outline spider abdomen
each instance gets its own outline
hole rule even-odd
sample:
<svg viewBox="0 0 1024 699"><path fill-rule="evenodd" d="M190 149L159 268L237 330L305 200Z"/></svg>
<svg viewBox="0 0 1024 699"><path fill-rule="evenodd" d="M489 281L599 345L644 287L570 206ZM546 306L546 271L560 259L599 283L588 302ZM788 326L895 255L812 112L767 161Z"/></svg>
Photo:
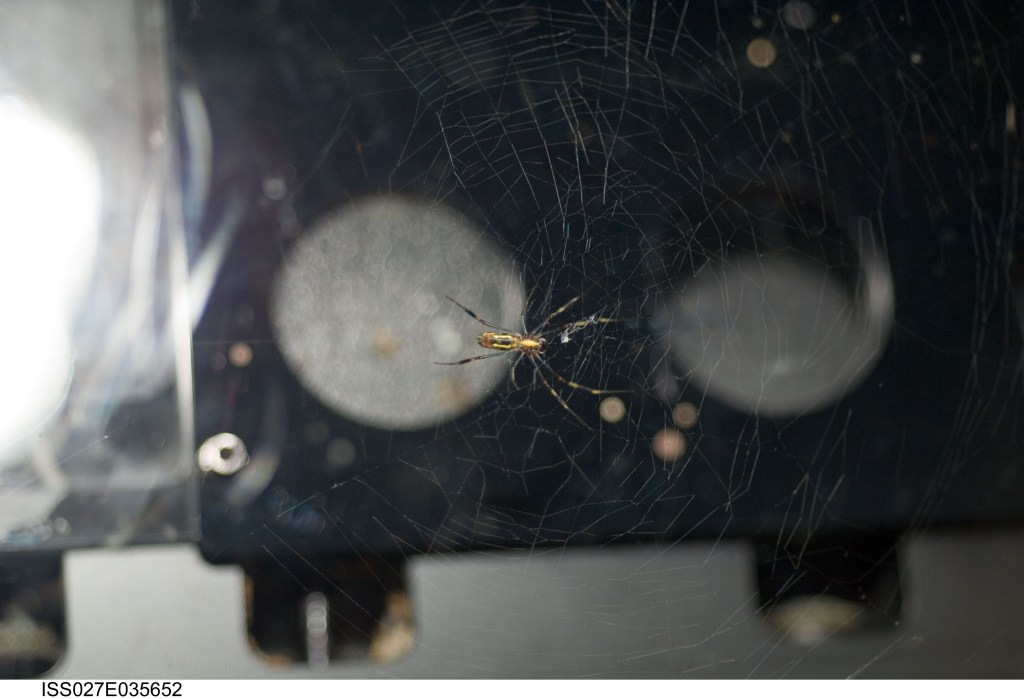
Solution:
<svg viewBox="0 0 1024 699"><path fill-rule="evenodd" d="M523 335L512 333L488 332L481 333L477 340L479 345L485 348L501 351L509 351L516 350L528 355L537 355L543 351L543 339L528 335Z"/></svg>

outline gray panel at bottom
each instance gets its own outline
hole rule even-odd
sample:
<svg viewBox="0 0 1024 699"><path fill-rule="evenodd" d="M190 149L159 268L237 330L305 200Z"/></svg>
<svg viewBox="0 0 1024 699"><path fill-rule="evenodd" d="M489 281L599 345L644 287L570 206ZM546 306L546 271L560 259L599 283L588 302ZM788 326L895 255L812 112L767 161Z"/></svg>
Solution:
<svg viewBox="0 0 1024 699"><path fill-rule="evenodd" d="M903 549L904 613L897 628L830 636L811 644L796 644L758 615L753 550L741 542L525 552L484 553L420 558L411 562L410 584L420 640L411 655L394 665L336 664L318 672L300 666L272 667L255 656L246 642L242 572L232 567L210 567L188 546L70 552L66 560L70 650L51 677L221 678L226 677L691 677L700 678L791 677L1024 677L1024 599L1019 586L1024 577L1024 529L973 535L946 532L912 537Z"/></svg>

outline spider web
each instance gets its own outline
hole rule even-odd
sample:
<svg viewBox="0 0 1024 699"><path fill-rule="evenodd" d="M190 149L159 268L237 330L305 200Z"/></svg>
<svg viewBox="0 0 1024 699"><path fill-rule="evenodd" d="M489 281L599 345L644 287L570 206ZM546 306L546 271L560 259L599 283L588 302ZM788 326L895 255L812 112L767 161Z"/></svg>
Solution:
<svg viewBox="0 0 1024 699"><path fill-rule="evenodd" d="M287 419L251 408L253 423L287 422L277 440L262 440L274 474L240 487L204 485L206 553L213 561L265 550L315 568L314 555L429 557L442 568L460 552L479 551L483 567L523 559L525 585L547 585L543 593L472 591L618 635L623 643L593 646L593 656L519 651L533 674L655 674L714 673L719 662L735 662L745 675L787 675L819 647L779 650L785 628L741 658L689 652L751 622L763 600L748 599L701 619L694 635L668 623L641 640L630 625L638 594L692 600L698 593L667 573L674 549L697 540L732 560L731 540L757 541L760 560L784 589L800 587L802 561L830 551L882 565L890 550L863 552L860 543L935 524L1020 519L1024 487L1021 347L1020 145L1017 121L1021 51L1019 17L971 3L790 3L397 3L367 18L305 2L273 13L273 70L281 106L254 129L269 153L256 174L282 259L333 225L332 213L372 196L400 197L427 211L458 211L485 246L460 258L466 243L436 227L404 261L412 239L379 231L381 270L325 264L326 287L316 287L308 266L297 265L306 298L332 299L306 317L268 290L293 335L318 323L329 330L296 362L274 321L248 328L255 347L285 345L281 386L313 396L295 400L253 381L255 395L287 405ZM600 316L616 320L551 334L542 363L510 354L453 367L434 364L484 353L473 341L484 328L443 298L448 295L492 323L526 334L579 294L547 327ZM892 625L898 615L894 592L863 589L838 569L819 572L833 592ZM318 363L344 393L346 372L364 352L376 391L340 408L307 367ZM619 575L559 572L596 549L634 543ZM907 636L896 636L882 652L851 651L845 675L901 659ZM571 591L590 585L621 586L623 601L601 609L571 602ZM467 651L448 660L453 674L501 674L502 664ZM468 633L460 648L502 647L500 634ZM212 336L223 344L225 312L211 300ZM287 148L265 136L280 122L292 130ZM391 395L427 410L404 419ZM385 405L384 418L360 413L359 400ZM605 396L574 389L555 376L596 389L622 392ZM661 654L676 658L670 669L646 663Z"/></svg>

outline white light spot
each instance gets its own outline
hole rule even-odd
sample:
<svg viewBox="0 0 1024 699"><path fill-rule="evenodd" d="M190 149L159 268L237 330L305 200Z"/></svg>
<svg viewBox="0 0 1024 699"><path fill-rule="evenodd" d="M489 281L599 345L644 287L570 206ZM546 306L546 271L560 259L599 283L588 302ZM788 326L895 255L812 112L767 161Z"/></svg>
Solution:
<svg viewBox="0 0 1024 699"><path fill-rule="evenodd" d="M347 439L339 437L331 440L327 445L326 450L326 458L330 465L337 468L343 468L350 465L355 461L356 453L355 446Z"/></svg>
<svg viewBox="0 0 1024 699"><path fill-rule="evenodd" d="M795 29L804 30L809 30L814 26L817 20L816 10L808 3L802 0L791 0L783 6L782 13L783 19L787 25Z"/></svg>
<svg viewBox="0 0 1024 699"><path fill-rule="evenodd" d="M755 38L747 45L746 52L746 56L749 62L756 67L761 68L766 68L774 64L777 58L777 50L773 42L765 38Z"/></svg>
<svg viewBox="0 0 1024 699"><path fill-rule="evenodd" d="M620 421L625 417L626 409L624 402L616 396L610 396L605 398L600 402L599 409L600 418L608 423L616 423Z"/></svg>
<svg viewBox="0 0 1024 699"><path fill-rule="evenodd" d="M674 428L666 428L657 432L652 439L651 446L654 455L663 461L674 461L680 458L685 454L687 447L686 435Z"/></svg>
<svg viewBox="0 0 1024 699"><path fill-rule="evenodd" d="M696 425L699 417L698 409L693 403L687 402L683 402L678 404L673 408L672 413L673 421L678 428L685 429L691 429Z"/></svg>
<svg viewBox="0 0 1024 699"><path fill-rule="evenodd" d="M20 339L0 344L0 385L5 393L0 404L0 451L18 441L19 447L4 456L17 458L35 436L37 428L56 412L66 395L73 367L71 328L76 306L82 298L82 287L92 273L100 213L101 185L94 152L73 133L13 95L0 95L0 195L4 203L0 228L5 232L5 249L0 258L0 314L6 327Z"/></svg>
<svg viewBox="0 0 1024 699"><path fill-rule="evenodd" d="M283 199L287 193L287 186L284 180L278 177L268 177L263 180L262 185L263 195L268 199L275 201Z"/></svg>

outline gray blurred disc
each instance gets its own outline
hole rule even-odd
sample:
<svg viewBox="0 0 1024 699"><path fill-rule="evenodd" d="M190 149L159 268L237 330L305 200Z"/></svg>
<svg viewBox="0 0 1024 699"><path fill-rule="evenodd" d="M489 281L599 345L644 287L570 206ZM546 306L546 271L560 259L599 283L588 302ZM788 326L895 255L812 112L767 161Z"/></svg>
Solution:
<svg viewBox="0 0 1024 699"><path fill-rule="evenodd" d="M864 268L858 294L853 294L827 268L778 252L763 256L744 254L707 268L669 298L665 311L671 328L669 338L674 353L696 383L718 399L738 409L766 416L785 416L810 411L836 401L857 385L876 364L888 339L893 311L891 279L881 259L872 258Z"/></svg>
<svg viewBox="0 0 1024 699"><path fill-rule="evenodd" d="M399 196L384 196L361 199L324 216L292 247L275 280L270 317L282 354L305 388L327 405L349 419L378 428L412 430L453 419L478 405L492 388L508 374L510 358L498 357L458 366L442 366L434 363L489 353L474 342L483 327L444 297L451 296L490 322L518 331L525 291L511 264L468 218L446 205Z"/></svg>

